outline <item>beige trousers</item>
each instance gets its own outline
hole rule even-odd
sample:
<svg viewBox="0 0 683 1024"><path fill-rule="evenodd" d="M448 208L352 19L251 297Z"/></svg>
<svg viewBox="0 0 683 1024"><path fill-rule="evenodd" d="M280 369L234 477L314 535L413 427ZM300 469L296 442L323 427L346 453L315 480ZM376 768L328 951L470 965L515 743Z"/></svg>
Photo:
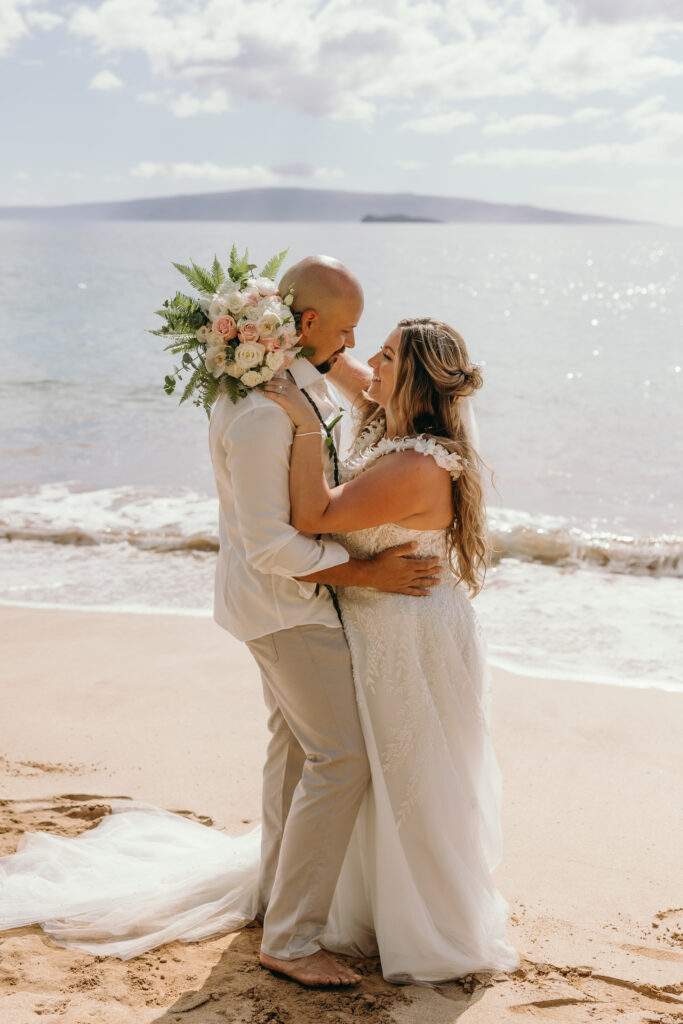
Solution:
<svg viewBox="0 0 683 1024"><path fill-rule="evenodd" d="M264 915L262 948L265 953L283 959L295 959L317 952L356 815L369 781L369 769L356 703L350 655L343 630L315 625L305 625L273 633L246 644L260 667L271 735L263 776L262 847L259 896L260 910Z"/></svg>

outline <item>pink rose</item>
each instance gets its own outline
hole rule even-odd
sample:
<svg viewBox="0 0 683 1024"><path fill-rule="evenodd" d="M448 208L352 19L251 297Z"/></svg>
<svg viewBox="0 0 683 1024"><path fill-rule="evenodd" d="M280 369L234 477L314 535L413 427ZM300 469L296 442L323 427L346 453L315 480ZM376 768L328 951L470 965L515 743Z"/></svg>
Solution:
<svg viewBox="0 0 683 1024"><path fill-rule="evenodd" d="M279 339L277 338L270 338L266 339L261 339L261 343L265 346L266 351L271 352L279 350L280 346Z"/></svg>
<svg viewBox="0 0 683 1024"><path fill-rule="evenodd" d="M239 330L239 337L241 342L244 343L257 342L260 336L257 324L252 321L250 321L243 324Z"/></svg>
<svg viewBox="0 0 683 1024"><path fill-rule="evenodd" d="M228 315L225 315L218 318L213 325L213 329L216 333L221 335L226 341L234 339L237 334L237 324L233 317Z"/></svg>

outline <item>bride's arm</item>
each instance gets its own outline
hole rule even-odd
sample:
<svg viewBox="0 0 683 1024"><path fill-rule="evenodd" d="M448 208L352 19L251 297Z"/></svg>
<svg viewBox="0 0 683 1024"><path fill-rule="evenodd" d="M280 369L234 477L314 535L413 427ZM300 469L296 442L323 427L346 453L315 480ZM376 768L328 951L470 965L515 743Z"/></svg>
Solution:
<svg viewBox="0 0 683 1024"><path fill-rule="evenodd" d="M290 470L291 524L299 531L312 534L354 531L387 523L399 523L421 513L427 512L434 506L434 491L444 484L440 477L445 476L450 490L448 475L431 459L415 451L396 452L387 455L353 481L330 488L324 475L322 439L307 433L294 438Z"/></svg>
<svg viewBox="0 0 683 1024"><path fill-rule="evenodd" d="M441 495L450 500L450 476L432 460L415 451L394 452L384 457L354 480L333 488L328 485L324 470L324 445L318 420L314 418L309 404L295 385L278 380L266 385L265 394L289 413L295 426L290 465L291 524L301 532L315 534L358 530L387 523L397 523L433 509Z"/></svg>
<svg viewBox="0 0 683 1024"><path fill-rule="evenodd" d="M326 375L327 378L343 396L353 404L364 391L370 386L373 375L372 369L368 365L357 360L351 356L346 351L338 357Z"/></svg>

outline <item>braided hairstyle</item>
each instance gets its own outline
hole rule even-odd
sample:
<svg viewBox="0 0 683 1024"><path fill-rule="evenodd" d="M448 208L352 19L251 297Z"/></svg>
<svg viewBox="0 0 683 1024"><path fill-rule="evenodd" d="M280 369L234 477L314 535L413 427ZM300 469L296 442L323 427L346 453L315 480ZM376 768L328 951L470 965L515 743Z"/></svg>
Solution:
<svg viewBox="0 0 683 1024"><path fill-rule="evenodd" d="M458 454L462 461L462 472L452 483L454 518L448 530L448 557L453 572L475 595L483 585L489 553L482 476L484 465L468 434L461 400L473 394L483 383L479 367L470 361L464 340L452 327L441 321L427 317L403 319L397 324L401 331L395 359L395 382L390 401L392 417L399 437L425 436L435 438L447 450ZM377 403L365 398L360 406L359 435L371 421L383 420L386 428L386 415Z"/></svg>

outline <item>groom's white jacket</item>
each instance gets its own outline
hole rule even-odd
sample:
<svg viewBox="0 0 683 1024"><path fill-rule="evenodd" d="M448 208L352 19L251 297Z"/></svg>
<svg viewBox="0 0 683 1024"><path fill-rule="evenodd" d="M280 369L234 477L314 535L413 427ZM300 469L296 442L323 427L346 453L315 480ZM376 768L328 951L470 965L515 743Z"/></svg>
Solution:
<svg viewBox="0 0 683 1024"><path fill-rule="evenodd" d="M219 501L219 552L215 581L214 620L240 640L251 640L279 630L305 624L320 624L336 628L340 625L327 589L321 586L317 595L315 584L297 581L292 577L311 574L348 561L349 555L343 546L330 540L319 541L294 529L290 524L289 469L293 430L292 423L281 408L256 391L234 405L226 395L219 396L212 410L209 431L209 442ZM312 397L327 423L339 410L322 375L307 359L299 359L290 367L296 383ZM335 427L335 443L340 450L340 426Z"/></svg>

